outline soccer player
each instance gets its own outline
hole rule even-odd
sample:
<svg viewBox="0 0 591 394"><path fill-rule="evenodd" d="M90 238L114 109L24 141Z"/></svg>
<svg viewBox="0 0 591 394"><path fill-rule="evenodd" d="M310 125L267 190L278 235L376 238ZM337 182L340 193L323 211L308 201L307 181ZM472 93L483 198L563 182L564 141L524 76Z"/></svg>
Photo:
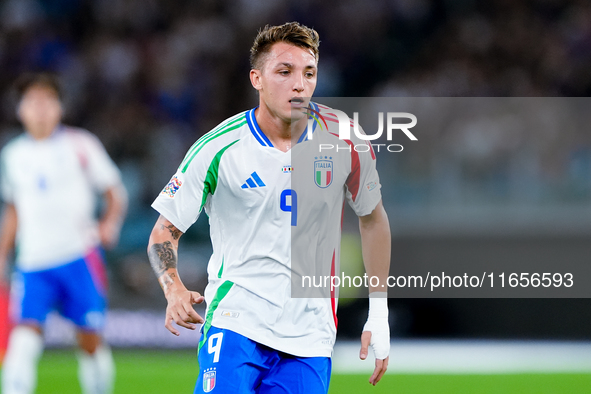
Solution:
<svg viewBox="0 0 591 394"><path fill-rule="evenodd" d="M101 340L101 331L104 325L106 304L106 279L101 247L115 247L126 208L127 198L118 170L97 138L87 131L66 126L61 123L63 109L60 98L60 89L56 78L49 74L25 74L16 84L20 97L17 114L26 131L7 144L1 152L1 192L5 207L1 228L0 259L0 275L4 279L8 254L16 243L16 270L12 285L12 300L17 325L11 332L7 353L2 367L2 394L29 394L35 391L37 362L43 351L42 327L48 313L54 308L75 324L77 331L79 371L80 383L85 394L103 394L113 392L114 365L109 347ZM97 194L104 200L104 212L98 224L94 217Z"/></svg>
<svg viewBox="0 0 591 394"><path fill-rule="evenodd" d="M331 369L331 356L336 335L336 300L332 298L291 298L292 275L298 274L293 267L292 255L312 259L333 269L338 260L343 203L346 199L359 217L364 261L368 275L379 277L382 284L386 282L390 261L390 229L383 206L373 152L360 153L350 149L351 144L367 144L361 140L341 140L334 133L339 131L330 108L311 102L317 79L319 36L313 29L292 22L280 26L266 27L259 32L251 49L250 81L259 94L259 106L229 118L201 138L192 146L175 174L152 205L160 214L149 241L148 255L168 302L164 326L174 334L180 335L172 323L193 330L202 322L198 356L200 369L195 392L252 393L327 393ZM208 265L208 283L204 296L183 286L177 270L177 250L180 237L196 220L203 208L208 213L213 253ZM375 386L387 369L390 343L386 292L380 287L370 288L370 314L361 336L360 358L365 359L370 345L376 357L375 369L369 380ZM319 158L316 142L324 141L339 146L342 153ZM310 110L328 120L326 126L307 130ZM205 320L194 311L193 303L207 302ZM306 248L295 250L304 238Z"/></svg>

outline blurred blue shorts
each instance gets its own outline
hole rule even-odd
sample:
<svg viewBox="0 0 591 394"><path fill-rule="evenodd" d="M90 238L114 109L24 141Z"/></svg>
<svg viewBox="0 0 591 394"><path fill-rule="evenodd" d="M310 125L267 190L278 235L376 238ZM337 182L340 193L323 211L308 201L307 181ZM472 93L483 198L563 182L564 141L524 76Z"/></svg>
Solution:
<svg viewBox="0 0 591 394"><path fill-rule="evenodd" d="M16 323L34 323L42 325L50 311L57 310L60 314L73 322L78 328L88 331L100 331L104 326L106 306L106 274L103 256L100 249L95 249L83 258L50 269L28 272L16 271L12 286L12 308Z"/></svg>

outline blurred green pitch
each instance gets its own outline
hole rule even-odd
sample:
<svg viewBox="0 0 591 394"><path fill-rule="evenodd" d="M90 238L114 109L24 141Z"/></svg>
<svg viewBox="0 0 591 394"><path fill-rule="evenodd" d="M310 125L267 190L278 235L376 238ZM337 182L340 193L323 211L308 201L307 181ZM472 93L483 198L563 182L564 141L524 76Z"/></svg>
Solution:
<svg viewBox="0 0 591 394"><path fill-rule="evenodd" d="M516 393L525 394L574 394L591 392L591 374L528 374L454 375L388 374L376 387L369 385L367 375L346 375L333 373L331 383L330 394L347 393L399 393L410 394L445 393L508 394ZM197 364L195 351L113 350L117 366L117 377L115 394L141 393L143 394L192 393L195 385ZM77 364L73 350L46 350L39 365L39 377L37 394L80 394L77 377Z"/></svg>

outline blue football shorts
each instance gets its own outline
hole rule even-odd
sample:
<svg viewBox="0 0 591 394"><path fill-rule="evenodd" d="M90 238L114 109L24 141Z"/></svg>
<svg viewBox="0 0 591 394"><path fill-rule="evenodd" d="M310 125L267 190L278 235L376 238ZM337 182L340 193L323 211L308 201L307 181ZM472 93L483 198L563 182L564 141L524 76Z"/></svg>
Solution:
<svg viewBox="0 0 591 394"><path fill-rule="evenodd" d="M12 311L15 322L24 324L31 323L42 325L50 311L57 310L61 315L70 320L79 328L86 331L100 331L104 326L106 307L106 294L107 286L105 266L101 250L97 248L93 250L84 257L51 269L27 272L17 271L14 276L11 294Z"/></svg>
<svg viewBox="0 0 591 394"><path fill-rule="evenodd" d="M206 341L198 352L199 374L194 393L271 394L324 394L328 392L331 370L331 357L298 357L284 353L278 351L253 341L237 333L226 329L221 329L211 326L207 333Z"/></svg>

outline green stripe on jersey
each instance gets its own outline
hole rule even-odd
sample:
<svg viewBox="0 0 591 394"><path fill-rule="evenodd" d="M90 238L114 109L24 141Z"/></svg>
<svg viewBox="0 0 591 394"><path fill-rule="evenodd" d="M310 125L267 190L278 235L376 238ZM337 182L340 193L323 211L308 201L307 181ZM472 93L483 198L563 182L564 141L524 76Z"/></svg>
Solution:
<svg viewBox="0 0 591 394"><path fill-rule="evenodd" d="M201 146L197 147L188 160L187 160L185 165L182 170L182 173L185 173L193 159L205 145L208 142L224 134L241 127L245 125L247 122L245 119L244 121L239 123L239 124L229 127L220 131L216 134L209 137L208 139L204 140L204 142Z"/></svg>
<svg viewBox="0 0 591 394"><path fill-rule="evenodd" d="M187 159L193 153L194 149L196 149L198 145L202 143L204 139L216 133L231 124L241 119L246 114L242 113L234 116L229 119L215 128L211 130L196 141L190 148L185 156L181 165L182 166Z"/></svg>
<svg viewBox="0 0 591 394"><path fill-rule="evenodd" d="M221 266L218 273L218 278L221 278L222 276L223 269L224 263L224 257L223 255L222 260Z"/></svg>
<svg viewBox="0 0 591 394"><path fill-rule="evenodd" d="M245 114L241 114L231 119L222 125L202 136L189 150L185 156L178 169L182 168L183 174L187 169L190 163L196 155L206 143L230 131L242 126L246 123L246 118Z"/></svg>
<svg viewBox="0 0 591 394"><path fill-rule="evenodd" d="M206 202L208 194L213 195L217 187L219 164L222 156L225 151L239 140L236 140L231 143L227 145L219 151L214 157L208 169L206 177L204 184L202 200L200 210L201 211Z"/></svg>
<svg viewBox="0 0 591 394"><path fill-rule="evenodd" d="M202 335L201 339L198 346L198 352L207 341L207 336L208 332L211 327L213 315L222 299L226 296L233 285L233 282L229 281L225 281L217 290L215 295L211 303L208 307L205 322L203 326Z"/></svg>

